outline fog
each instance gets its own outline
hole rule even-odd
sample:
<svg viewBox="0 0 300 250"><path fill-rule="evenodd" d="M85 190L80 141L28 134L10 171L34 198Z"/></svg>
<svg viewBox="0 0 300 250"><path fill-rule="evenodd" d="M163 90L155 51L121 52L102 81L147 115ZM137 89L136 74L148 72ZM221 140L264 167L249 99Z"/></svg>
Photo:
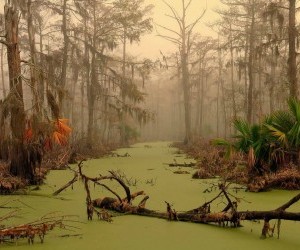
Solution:
<svg viewBox="0 0 300 250"><path fill-rule="evenodd" d="M297 76L298 70L297 47L289 41L296 41L296 35L290 32L291 23L288 8L288 3L280 1L228 1L176 0L156 1L152 0L108 1L51 0L33 1L0 1L1 17L1 98L4 103L8 102L13 87L12 78L19 76L17 72L10 71L8 66L16 63L10 61L7 46L12 42L7 35L9 18L4 13L4 4L18 13L18 28L12 36L18 37L18 46L20 61L22 97L26 119L31 121L36 116L43 121L60 118L67 118L72 131L72 141L84 140L91 144L104 143L129 143L133 141L174 140L190 141L199 138L228 137L235 131L231 123L237 119L244 119L251 124L258 123L268 114L278 109L286 109L286 101L289 96L297 96L298 90ZM7 121L3 126L10 127Z"/></svg>

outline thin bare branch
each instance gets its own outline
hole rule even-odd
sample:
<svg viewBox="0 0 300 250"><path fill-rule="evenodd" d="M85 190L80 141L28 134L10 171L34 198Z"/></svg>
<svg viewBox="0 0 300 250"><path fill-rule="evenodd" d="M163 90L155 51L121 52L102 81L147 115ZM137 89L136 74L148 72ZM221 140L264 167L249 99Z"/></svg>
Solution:
<svg viewBox="0 0 300 250"><path fill-rule="evenodd" d="M180 21L180 17L176 10L169 4L165 1L163 0L163 1L169 8L173 14L175 19L177 22L181 30L182 32L183 30L182 23Z"/></svg>
<svg viewBox="0 0 300 250"><path fill-rule="evenodd" d="M113 194L118 198L119 202L122 202L122 200L120 196L114 191L111 189L106 185L98 182L94 182L95 184L103 187L109 191Z"/></svg>
<svg viewBox="0 0 300 250"><path fill-rule="evenodd" d="M188 25L187 25L186 29L190 29L189 30L191 33L194 28L199 22L203 17L206 12L206 8L205 10L203 10L202 14L192 23Z"/></svg>
<svg viewBox="0 0 300 250"><path fill-rule="evenodd" d="M174 30L171 29L162 25L158 24L155 24L158 26L164 29L177 35L180 37L182 35L180 34Z"/></svg>
<svg viewBox="0 0 300 250"><path fill-rule="evenodd" d="M167 36L158 34L158 36L163 38L169 41L178 45L179 45L183 44L177 39Z"/></svg>
<svg viewBox="0 0 300 250"><path fill-rule="evenodd" d="M186 6L185 5L185 10L186 12L192 2L192 0L190 0Z"/></svg>

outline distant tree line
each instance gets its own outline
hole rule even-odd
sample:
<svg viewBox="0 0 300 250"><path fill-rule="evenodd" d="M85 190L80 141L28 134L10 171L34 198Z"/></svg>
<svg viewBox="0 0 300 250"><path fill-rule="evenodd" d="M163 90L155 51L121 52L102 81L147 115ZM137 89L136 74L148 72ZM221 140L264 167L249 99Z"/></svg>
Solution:
<svg viewBox="0 0 300 250"><path fill-rule="evenodd" d="M174 118L178 124L185 123L185 141L189 142L198 137L206 137L212 134L219 136L227 136L235 132L231 122L239 117L244 118L251 124L262 120L264 115L278 109L287 109L286 100L290 97L298 97L298 79L299 64L297 56L299 45L299 27L296 21L297 6L295 0L284 1L280 0L267 1L261 0L221 0L222 5L215 11L219 14L219 19L207 25L218 35L213 37L205 36L195 28L205 14L205 10L199 10L200 14L195 20L191 20L189 11L196 6L195 1L181 0L183 7L179 10L175 9L170 1L165 2L169 9L168 16L174 25L158 27L159 35L177 46L178 51L172 55L162 55L165 67L174 83L174 90L178 93L174 99L173 106L177 103L182 103L181 107L184 116L179 114ZM174 79L178 79L176 84Z"/></svg>

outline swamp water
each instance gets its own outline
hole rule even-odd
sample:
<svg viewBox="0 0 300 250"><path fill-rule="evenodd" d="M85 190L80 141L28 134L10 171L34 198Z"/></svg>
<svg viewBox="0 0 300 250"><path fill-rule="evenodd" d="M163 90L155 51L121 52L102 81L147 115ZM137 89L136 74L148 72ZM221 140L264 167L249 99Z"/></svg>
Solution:
<svg viewBox="0 0 300 250"><path fill-rule="evenodd" d="M6 224L19 224L33 221L46 214L54 212L79 216L70 218L76 221L66 223L77 228L71 230L57 229L46 234L44 244L42 245L37 236L34 245L28 245L26 240L20 240L16 243L0 245L1 249L35 250L39 249L46 250L96 249L111 250L115 249L134 250L170 249L175 250L184 249L188 250L199 249L254 250L300 249L300 222L290 222L282 221L280 239L276 237L263 240L259 239L263 223L251 222L242 222L243 228L224 228L218 226L179 222L171 222L160 219L127 215L113 218L113 223L101 221L94 217L94 221L87 221L84 188L81 182L75 183L73 187L64 191L56 198L51 197L51 193L72 179L73 175L69 170L51 171L40 191L32 191L30 195L18 196L0 196L0 205L9 200L18 200L23 203L17 202L8 205L22 207L20 217L13 220L5 221ZM108 170L119 170L125 173L131 185L130 187L132 192L144 190L150 197L145 207L164 211L166 207L164 201L170 202L178 212L195 208L214 197L219 191L203 192L212 186L213 181L205 180L192 180L190 174L173 174L174 169L162 163L171 163L175 158L178 163L192 161L183 155L175 155L176 149L170 148L166 142L144 143L134 145L130 148L117 150L119 154L129 153L131 157L110 157L84 162L83 170L86 175L94 177L100 174L106 175ZM273 191L265 193L247 193L242 190L234 194L245 199L239 206L239 210L268 210L276 208L294 196L298 192L284 191ZM92 199L111 195L101 187L90 187L92 192ZM114 182L108 180L106 184L125 196L124 191ZM290 211L300 211L300 204L294 204ZM214 209L219 210L223 209L224 205L221 201ZM1 215L7 213L10 209L1 209ZM194 170L188 169L192 174ZM31 205L30 208L23 204ZM137 199L136 204L141 199ZM61 237L68 235L71 237Z"/></svg>

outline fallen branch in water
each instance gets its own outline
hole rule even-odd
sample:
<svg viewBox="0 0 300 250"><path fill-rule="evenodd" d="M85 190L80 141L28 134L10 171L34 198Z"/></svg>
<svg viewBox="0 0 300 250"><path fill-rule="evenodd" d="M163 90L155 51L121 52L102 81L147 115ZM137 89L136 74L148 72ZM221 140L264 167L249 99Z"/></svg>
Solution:
<svg viewBox="0 0 300 250"><path fill-rule="evenodd" d="M196 166L196 163L191 162L189 163L178 163L174 162L176 163L165 163L165 165L168 165L170 167L187 167L192 168Z"/></svg>
<svg viewBox="0 0 300 250"><path fill-rule="evenodd" d="M12 227L5 227L0 230L0 243L5 242L9 242L13 241L15 242L19 239L27 238L29 244L33 244L36 236L40 238L41 243L43 243L45 235L50 231L57 227L64 228L71 227L65 224L66 218L70 216L66 216L50 217L46 216L39 220L29 223L20 225ZM6 215L6 216L1 217L7 219L16 216L16 210Z"/></svg>
<svg viewBox="0 0 300 250"><path fill-rule="evenodd" d="M173 221L179 221L199 223L215 223L222 226L229 225L235 227L240 226L241 221L263 220L264 222L262 233L263 238L273 235L275 227L271 228L269 222L274 219L278 220L278 236L280 229L280 221L285 220L300 221L300 213L286 212L285 210L300 200L300 194L294 197L286 203L276 209L268 211L238 211L238 203L242 200L229 193L227 189L229 185L219 184L218 187L220 191L219 194L209 201L194 209L184 212L178 212L172 207L170 203L166 202L166 211L157 211L146 208L146 203L149 198L143 190L132 194L129 188L119 176L114 171L109 171L110 175L93 178L86 176L82 171L82 162L78 164L78 173L84 184L87 195L86 199L87 205L87 215L89 220L92 220L94 212L98 215L98 218L108 221L111 221L111 215L106 211L109 210L124 214L131 214L165 219ZM100 198L92 200L91 197L89 187L89 182L102 186L112 193L117 198L108 197ZM101 182L105 180L114 180L123 188L126 194L126 198L121 198L118 194L106 185ZM226 199L225 207L221 211L213 212L211 210L211 205L221 199ZM145 196L138 205L133 205L133 200L139 196ZM99 213L98 209L102 209Z"/></svg>
<svg viewBox="0 0 300 250"><path fill-rule="evenodd" d="M269 226L269 221L274 219L279 220L285 220L300 221L300 213L285 212L285 209L297 202L300 198L300 194L293 198L280 208L268 211L237 211L237 202L231 201L226 190L224 188L219 194L210 201L195 209L185 212L177 213L173 208L172 210L168 202L166 212L161 212L144 208L145 206L141 207L140 205L136 206L126 203L127 204L122 203L115 199L106 197L102 199L100 198L93 200L93 206L128 214L132 214L165 219L169 220L189 222L200 223L215 223L222 226L229 225L236 227L240 226L241 221L246 221L263 220L265 223L262 232L262 238L264 238L268 235L270 231L275 231ZM221 197L227 197L228 202L223 210L219 212L210 212L211 203Z"/></svg>
<svg viewBox="0 0 300 250"><path fill-rule="evenodd" d="M58 195L60 193L64 190L66 189L73 184L78 180L78 173L76 172L75 171L73 179L71 180L66 184L52 194L54 196Z"/></svg>

